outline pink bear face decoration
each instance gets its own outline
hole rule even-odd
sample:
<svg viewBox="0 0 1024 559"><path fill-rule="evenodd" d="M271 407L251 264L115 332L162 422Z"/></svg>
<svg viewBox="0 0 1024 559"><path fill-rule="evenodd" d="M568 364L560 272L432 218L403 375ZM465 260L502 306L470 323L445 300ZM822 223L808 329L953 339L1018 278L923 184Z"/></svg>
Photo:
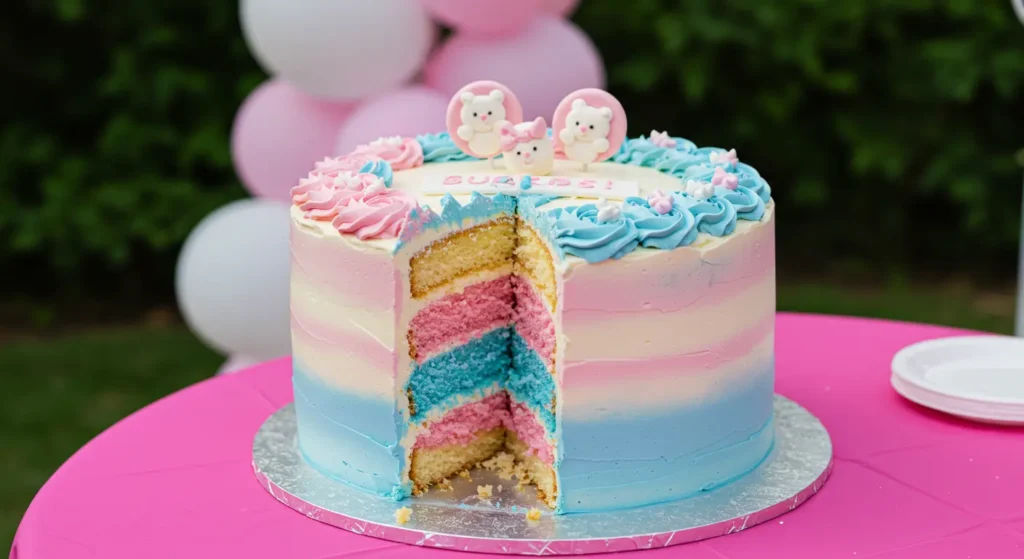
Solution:
<svg viewBox="0 0 1024 559"><path fill-rule="evenodd" d="M507 169L512 172L533 175L547 175L553 170L555 158L554 149L551 139L547 135L547 127L544 119L539 117L532 122L515 125L507 121L500 122L499 129L503 159Z"/></svg>
<svg viewBox="0 0 1024 559"><path fill-rule="evenodd" d="M446 116L446 126L455 145L464 152L474 157L491 159L501 151L501 141L497 125L504 120L516 124L522 122L522 108L512 91L501 83L490 81L478 81L467 85L457 92L449 104Z"/></svg>
<svg viewBox="0 0 1024 559"><path fill-rule="evenodd" d="M583 89L570 94L561 101L555 111L553 123L556 149L560 149L568 159L581 163L585 171L588 164L606 160L618 150L625 138L627 122L625 112L620 103L610 94L600 89Z"/></svg>

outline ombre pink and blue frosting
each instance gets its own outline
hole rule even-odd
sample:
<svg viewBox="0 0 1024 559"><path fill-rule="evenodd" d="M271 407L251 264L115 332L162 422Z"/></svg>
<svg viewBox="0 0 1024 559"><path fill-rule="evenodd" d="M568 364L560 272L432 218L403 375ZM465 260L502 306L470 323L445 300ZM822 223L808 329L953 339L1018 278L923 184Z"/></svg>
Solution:
<svg viewBox="0 0 1024 559"><path fill-rule="evenodd" d="M467 443L480 431L502 427L515 433L536 457L557 471L559 512L572 513L622 509L691 496L721 486L753 470L770 453L773 443L774 219L768 184L732 151L698 147L684 138L657 133L624 142L609 164L634 167L639 181L656 172L679 185L610 203L581 200L569 204L553 195L524 192L519 194L422 196L410 186L436 165L485 169L489 163L465 156L445 134L387 140L342 158L325 160L293 193L292 260L292 320L295 392L300 451L317 470L333 478L394 499L409 497L409 451ZM484 274L416 301L410 295L409 260L433 240L500 217L513 217L536 232L555 261L558 300L551 305L530 281L507 270ZM710 184L708 195L698 197L686 192L687 180Z"/></svg>

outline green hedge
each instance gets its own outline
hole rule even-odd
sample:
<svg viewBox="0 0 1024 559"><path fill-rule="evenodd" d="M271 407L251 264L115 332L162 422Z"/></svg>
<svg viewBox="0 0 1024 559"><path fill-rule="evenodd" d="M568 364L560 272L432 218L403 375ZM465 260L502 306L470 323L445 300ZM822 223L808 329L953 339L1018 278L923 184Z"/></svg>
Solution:
<svg viewBox="0 0 1024 559"><path fill-rule="evenodd" d="M706 145L734 146L768 178L780 203L780 257L793 271L902 272L911 267L938 270L988 263L984 271L1010 273L1019 227L1021 172L1013 157L1024 139L1024 28L1014 19L1008 0L773 1L719 0L584 0L575 20L591 35L606 60L610 87L629 109L633 134L662 127ZM234 110L262 77L241 39L234 2L187 0L165 3L70 0L41 0L7 8L0 26L0 64L8 77L0 142L0 267L18 269L46 286L96 294L113 278L153 286L157 296L167 296L176 249L194 224L214 207L244 194L232 170L227 142Z"/></svg>

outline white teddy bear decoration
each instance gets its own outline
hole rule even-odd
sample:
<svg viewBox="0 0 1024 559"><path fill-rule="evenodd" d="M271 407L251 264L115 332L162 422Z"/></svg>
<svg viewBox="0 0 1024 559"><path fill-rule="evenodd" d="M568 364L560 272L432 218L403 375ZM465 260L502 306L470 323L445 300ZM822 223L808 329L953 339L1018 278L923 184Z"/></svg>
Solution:
<svg viewBox="0 0 1024 559"><path fill-rule="evenodd" d="M500 122L498 129L501 139L501 147L506 167L513 172L538 176L548 174L554 169L555 156L553 144L547 133L547 126L544 118L539 117L533 121L515 125L507 121Z"/></svg>
<svg viewBox="0 0 1024 559"><path fill-rule="evenodd" d="M501 141L498 131L498 124L506 119L506 110L504 105L505 95L500 89L494 89L485 95L478 95L468 91L464 92L459 96L462 104L460 111L461 124L457 128L456 133L459 138L467 142L472 154L482 158L491 158L501 151Z"/></svg>
<svg viewBox="0 0 1024 559"><path fill-rule="evenodd" d="M565 119L564 126L559 132L559 138L564 145L565 154L569 159L582 163L585 171L588 164L597 161L600 155L609 150L610 144L608 137L610 132L613 115L612 109L608 107L596 107L588 105L584 99L576 99L572 101L571 109Z"/></svg>

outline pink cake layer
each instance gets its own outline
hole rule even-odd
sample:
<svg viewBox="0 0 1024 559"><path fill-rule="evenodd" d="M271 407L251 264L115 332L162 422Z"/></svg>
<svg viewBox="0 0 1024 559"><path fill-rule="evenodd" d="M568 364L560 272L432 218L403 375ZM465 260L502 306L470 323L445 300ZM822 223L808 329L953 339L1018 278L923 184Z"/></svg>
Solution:
<svg viewBox="0 0 1024 559"><path fill-rule="evenodd" d="M462 405L452 409L439 420L430 424L427 430L418 435L413 448L433 448L450 444L469 444L477 432L511 424L509 408L508 394L502 391L475 402Z"/></svg>
<svg viewBox="0 0 1024 559"><path fill-rule="evenodd" d="M512 316L513 290L509 275L500 278L476 284L465 288L462 292L448 295L432 303L417 313L410 324L411 341L416 349L416 360L421 362L444 349L464 343L510 321Z"/></svg>
<svg viewBox="0 0 1024 559"><path fill-rule="evenodd" d="M527 454L536 456L548 465L553 465L553 454L551 446L547 440L544 427L538 422L536 414L528 408L524 403L512 403L511 412L511 420L512 426L508 428L514 431L521 442L525 443L529 447Z"/></svg>
<svg viewBox="0 0 1024 559"><path fill-rule="evenodd" d="M516 299L516 305L513 315L516 330L528 345L532 349L538 354L547 366L551 368L554 349L555 331L550 313L528 280L514 276L512 282Z"/></svg>
<svg viewBox="0 0 1024 559"><path fill-rule="evenodd" d="M553 463L553 452L546 438L544 428L537 420L536 416L525 404L515 403L510 406L509 395L503 391L478 401L462 405L452 409L439 420L431 423L427 429L419 434L413 446L415 448L434 448L451 444L465 445L472 441L476 433L502 426L516 433L518 438L529 447L528 454L535 455L549 465Z"/></svg>

